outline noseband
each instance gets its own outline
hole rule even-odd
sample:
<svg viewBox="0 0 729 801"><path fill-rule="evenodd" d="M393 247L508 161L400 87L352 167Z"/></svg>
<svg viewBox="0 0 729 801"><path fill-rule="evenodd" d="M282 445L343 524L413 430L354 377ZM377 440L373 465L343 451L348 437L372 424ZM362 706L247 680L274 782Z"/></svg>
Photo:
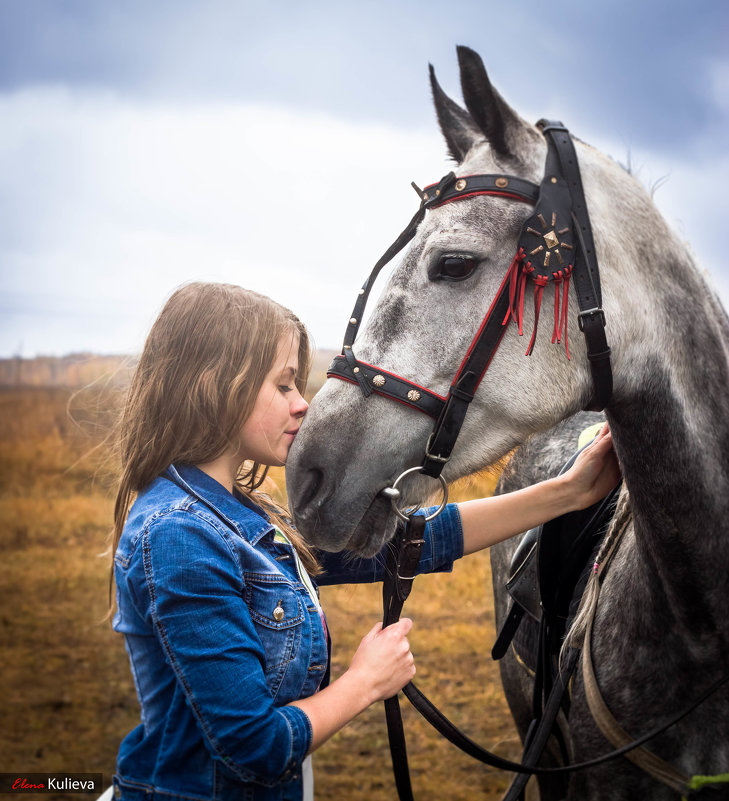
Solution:
<svg viewBox="0 0 729 801"><path fill-rule="evenodd" d="M612 393L612 378L596 253L577 158L569 132L560 122L539 121L548 146L544 177L540 186L512 175L480 175L457 177L452 172L421 192L421 205L406 228L382 256L362 286L345 333L342 355L335 357L326 375L358 384L365 398L375 393L427 414L436 421L427 443L420 471L437 479L453 450L468 408L511 320L515 320L521 335L526 281L534 281L535 322L527 356L533 351L543 291L550 282L555 286L555 316L552 342L564 340L567 351L567 308L570 279L574 287L579 307L578 323L585 337L594 393L585 408L598 411L606 406ZM445 397L398 375L357 359L352 350L371 288L383 267L412 240L427 211L449 203L485 194L535 205L534 213L524 224L513 260L490 307L470 345Z"/></svg>

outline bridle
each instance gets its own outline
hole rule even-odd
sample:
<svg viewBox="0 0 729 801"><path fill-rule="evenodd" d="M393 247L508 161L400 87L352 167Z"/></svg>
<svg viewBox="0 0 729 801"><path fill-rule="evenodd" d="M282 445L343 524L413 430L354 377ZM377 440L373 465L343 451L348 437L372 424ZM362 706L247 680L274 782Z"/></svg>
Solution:
<svg viewBox="0 0 729 801"><path fill-rule="evenodd" d="M342 354L335 357L326 375L359 385L365 399L376 393L423 413L436 420L425 447L422 465L405 470L382 494L391 499L393 510L405 525L398 528L398 546L390 551L383 590L384 626L396 621L410 591L420 554L425 523L442 512L447 502L447 485L441 474L452 453L468 408L512 320L523 335L523 307L528 279L534 282L534 325L526 356L533 352L544 288L554 285L554 321L552 343L564 341L569 360L567 336L569 287L572 283L579 307L578 323L585 340L593 390L584 410L603 410L612 396L612 372L606 335L597 258L577 157L569 132L561 122L541 120L537 123L547 142L545 172L541 184L504 174L483 174L458 177L452 172L420 191L421 205L407 226L378 261L360 290L345 333ZM411 241L427 212L451 202L481 196L494 196L534 205L534 212L524 223L511 264L444 397L408 379L356 358L353 348L372 286L385 265ZM522 764L506 760L481 748L460 731L410 682L403 690L408 699L439 732L466 753L490 765L520 774L520 781L513 784L508 798L516 798L529 775L565 773L598 765L630 752L641 752L641 745L676 723L729 680L725 675L685 709L634 741L620 730L620 737L606 735L616 749L588 762L552 768L536 766L542 750L528 747ZM422 473L439 480L443 495L441 505L428 518L415 514L419 507L402 511L398 504L401 494L398 486L410 473ZM385 701L395 777L400 799L412 799L403 729L397 696ZM571 651L568 668L558 676L544 710L555 719L579 651ZM645 771L677 790L692 792L691 779L677 772L660 776L667 766L656 757L658 765L652 770L634 759ZM551 730L551 722L534 737L546 741Z"/></svg>
<svg viewBox="0 0 729 801"><path fill-rule="evenodd" d="M578 324L585 338L594 394L584 408L598 410L606 407L612 392L612 377L595 248L575 150L568 131L560 122L539 121L548 146L544 177L540 186L515 176L484 174L457 178L452 172L422 192L420 208L400 235L380 259L361 288L345 333L342 355L335 357L326 375L358 384L365 398L375 393L396 401L436 419L426 446L420 472L437 479L449 459L469 407L512 319L523 333L523 305L527 279L534 281L535 321L527 356L534 346L543 291L550 282L555 288L555 322L551 341L560 343L563 334L568 357L567 330L567 309L570 281L574 287L579 307ZM357 359L353 347L371 288L381 270L414 236L427 211L455 201L484 195L495 196L533 205L535 209L522 228L515 255L497 293L469 347L445 397L403 377Z"/></svg>

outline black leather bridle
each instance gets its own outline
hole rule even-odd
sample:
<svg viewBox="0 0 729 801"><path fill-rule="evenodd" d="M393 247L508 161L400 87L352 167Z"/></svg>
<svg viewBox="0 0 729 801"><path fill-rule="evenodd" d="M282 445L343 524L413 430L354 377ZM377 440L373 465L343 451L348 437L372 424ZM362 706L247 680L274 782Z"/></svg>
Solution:
<svg viewBox="0 0 729 801"><path fill-rule="evenodd" d="M600 410L608 404L612 391L612 374L595 248L575 150L569 132L560 122L541 120L538 124L548 143L545 174L540 186L515 176L489 174L457 177L452 172L423 191L420 208L404 230L376 264L361 289L345 333L342 355L335 357L326 375L358 384L365 398L375 392L433 417L436 421L427 443L421 469L424 474L437 478L449 459L470 404L511 320L521 324L525 285L528 278L534 281L536 318L544 289L551 282L555 287L555 329L553 341L567 336L566 310L570 278L579 304L578 325L585 336L594 392L585 409ZM451 202L483 195L497 196L534 205L534 213L524 224L517 246L516 255L451 384L446 397L398 375L357 359L353 347L371 288L383 267L412 240L427 211ZM556 320L562 286L562 321ZM537 319L527 354L533 349Z"/></svg>

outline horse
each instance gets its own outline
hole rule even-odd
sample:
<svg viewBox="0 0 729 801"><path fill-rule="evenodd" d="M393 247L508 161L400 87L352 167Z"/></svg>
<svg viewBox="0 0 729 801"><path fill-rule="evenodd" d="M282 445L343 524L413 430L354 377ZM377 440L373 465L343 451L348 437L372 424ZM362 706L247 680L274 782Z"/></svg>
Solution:
<svg viewBox="0 0 729 801"><path fill-rule="evenodd" d="M623 473L623 535L604 575L590 639L599 690L617 722L634 737L641 735L727 672L729 664L729 619L724 611L729 592L729 318L687 247L663 219L646 190L622 165L572 136L594 236L613 383L604 411ZM446 397L453 377L512 264L520 234L532 208L506 195L477 194L428 209L355 344L360 362L378 366L383 383L392 374ZM575 284L564 293L535 290L535 303L523 303L519 326L508 325L474 396L442 475L449 482L491 465L518 449L503 477L502 491L554 474L573 449L578 428L594 419L578 417L594 406L594 385L577 314L565 311ZM394 535L396 518L389 498L381 492L407 469L420 465L433 421L375 391L368 398L349 382L329 379L314 399L288 459L287 485L296 525L315 547L373 555ZM442 90L431 67L431 82L437 118L460 182L483 173L506 173L539 185L549 150L542 129L525 121L492 86L479 55L465 47L457 48L465 109ZM729 772L729 696L726 685L646 745L650 750L689 776ZM621 799L676 799L681 795L622 758L570 774L566 798L597 801ZM589 761L611 750L588 708L584 683L578 671L572 681L570 710L562 721L570 760ZM510 654L501 671L516 724L524 736L531 678ZM497 622L506 616L507 596L502 587L518 538L491 549ZM560 784L542 776L539 787L543 801L565 797ZM432 491L431 478L414 470L413 492L422 498ZM554 311L556 343L543 332ZM523 333L535 332L527 350Z"/></svg>

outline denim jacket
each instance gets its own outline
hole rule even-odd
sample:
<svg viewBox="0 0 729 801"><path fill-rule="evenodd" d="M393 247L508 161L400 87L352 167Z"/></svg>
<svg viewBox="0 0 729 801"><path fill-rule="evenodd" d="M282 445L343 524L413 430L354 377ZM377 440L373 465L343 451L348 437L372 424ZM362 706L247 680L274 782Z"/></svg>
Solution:
<svg viewBox="0 0 729 801"><path fill-rule="evenodd" d="M131 509L115 557L117 610L113 628L123 634L141 707L142 722L121 742L114 781L116 798L151 801L153 797L207 801L298 801L302 797L301 764L312 742L311 724L303 710L287 704L318 691L328 667L327 636L320 615L298 573L290 544L274 541L274 530L264 511L242 496L234 495L196 467L174 465L139 494ZM462 554L462 534L458 509L452 504L428 526L419 572L448 571ZM325 573L317 578L319 584L376 581L382 578L382 558L353 560L339 554L321 554Z"/></svg>

